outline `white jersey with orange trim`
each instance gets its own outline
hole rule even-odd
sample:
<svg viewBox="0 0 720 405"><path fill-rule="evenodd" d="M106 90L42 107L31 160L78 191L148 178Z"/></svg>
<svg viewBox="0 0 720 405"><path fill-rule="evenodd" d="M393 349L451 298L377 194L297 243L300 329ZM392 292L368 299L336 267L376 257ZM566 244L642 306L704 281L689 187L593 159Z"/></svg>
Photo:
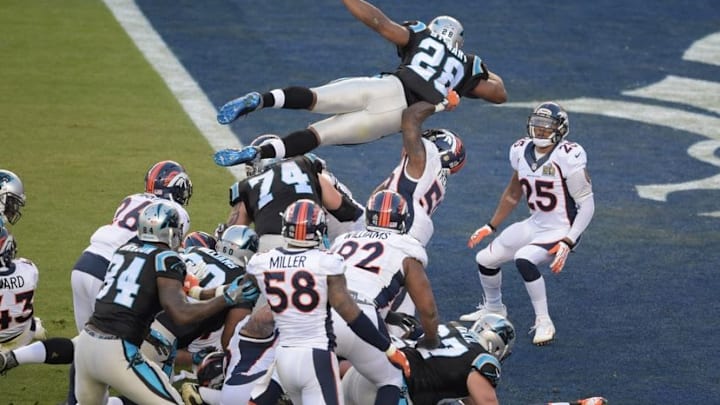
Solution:
<svg viewBox="0 0 720 405"><path fill-rule="evenodd" d="M138 193L126 197L117 209L110 224L99 227L93 234L90 239L90 244L85 251L101 256L108 260L112 257L113 253L121 246L125 244L137 235L137 222L140 211L149 204L159 201L168 201L177 209L183 222L183 231L185 235L190 228L190 223L189 216L184 207L179 204L172 201L161 198L149 193Z"/></svg>
<svg viewBox="0 0 720 405"><path fill-rule="evenodd" d="M248 273L256 277L258 285L272 310L279 334L279 346L311 348L326 350L332 350L335 345L333 330L330 318L330 306L328 302L328 293L327 276L344 274L345 268L343 259L340 255L314 248L292 248L285 247L273 249L265 253L255 254L249 262L246 269Z"/></svg>
<svg viewBox="0 0 720 405"><path fill-rule="evenodd" d="M337 237L331 249L344 257L347 268L345 273L348 289L355 299L361 302L367 302L374 305L383 318L390 309L390 306L403 287L405 278L403 262L408 257L413 258L421 262L423 267L427 267L428 257L425 249L418 240L406 234L365 230L365 231L347 233Z"/></svg>
<svg viewBox="0 0 720 405"><path fill-rule="evenodd" d="M414 179L406 173L406 167L408 163L408 157L404 156L399 164L393 171L388 179L383 183L383 187L397 192L403 196L408 202L412 201L412 205L408 203L409 215L407 226L409 235L417 239L424 247L428 244L434 231L434 227L431 217L445 196L448 171L442 167L439 151L433 142L422 138L426 156L425 168L420 178Z"/></svg>
<svg viewBox="0 0 720 405"><path fill-rule="evenodd" d="M587 167L587 155L582 146L576 143L563 140L550 152L538 158L532 140L526 137L519 140L512 145L509 152L510 165L517 171L520 181L526 194L528 207L531 213L531 222L540 229L566 230L570 228L578 212L577 205L568 190L566 179L572 174Z"/></svg>
<svg viewBox="0 0 720 405"><path fill-rule="evenodd" d="M14 268L0 267L0 345L20 335L31 327L33 316L34 293L38 285L39 277L39 271L35 264L29 260L22 258L13 259Z"/></svg>

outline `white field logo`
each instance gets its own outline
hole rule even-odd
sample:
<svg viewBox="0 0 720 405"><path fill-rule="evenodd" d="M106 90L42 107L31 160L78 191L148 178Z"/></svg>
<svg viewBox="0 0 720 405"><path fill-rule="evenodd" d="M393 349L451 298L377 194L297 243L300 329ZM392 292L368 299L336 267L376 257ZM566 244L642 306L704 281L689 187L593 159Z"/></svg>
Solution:
<svg viewBox="0 0 720 405"><path fill-rule="evenodd" d="M720 110L720 83L670 75L658 83L639 89L621 92L624 95L682 104L705 110L716 115L690 112L672 108L648 105L642 103L586 98L556 100L570 112L588 113L643 122L648 124L668 127L701 135L710 139L695 143L688 148L688 153L691 157L720 168L720 158L713 153L720 148ZM699 190L720 190L720 173L710 177L678 183L635 185L639 197L659 201L666 201L668 194L678 191ZM684 60L720 66L720 33L715 33L695 42L683 55ZM507 103L511 107L534 108L539 101L528 103ZM698 213L705 216L720 217L720 211Z"/></svg>

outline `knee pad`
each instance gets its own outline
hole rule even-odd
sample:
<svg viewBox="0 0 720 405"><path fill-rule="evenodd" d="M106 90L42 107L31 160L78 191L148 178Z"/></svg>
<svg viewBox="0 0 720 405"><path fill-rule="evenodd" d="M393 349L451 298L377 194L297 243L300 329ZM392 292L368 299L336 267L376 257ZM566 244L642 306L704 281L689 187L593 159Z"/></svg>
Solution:
<svg viewBox="0 0 720 405"><path fill-rule="evenodd" d="M478 271L483 275L488 276L492 276L497 274L500 272L500 268L489 268L482 265L478 264Z"/></svg>
<svg viewBox="0 0 720 405"><path fill-rule="evenodd" d="M515 263L524 281L529 282L535 281L541 277L541 274L535 264L526 259L516 259Z"/></svg>

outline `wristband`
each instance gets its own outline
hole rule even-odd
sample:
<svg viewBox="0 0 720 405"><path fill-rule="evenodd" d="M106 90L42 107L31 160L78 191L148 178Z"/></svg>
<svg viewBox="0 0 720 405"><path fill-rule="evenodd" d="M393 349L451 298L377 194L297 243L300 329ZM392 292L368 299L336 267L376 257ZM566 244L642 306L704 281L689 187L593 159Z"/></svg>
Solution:
<svg viewBox="0 0 720 405"><path fill-rule="evenodd" d="M226 286L222 285L218 287L217 287L215 291L215 297L219 297L224 295L225 291L225 287Z"/></svg>
<svg viewBox="0 0 720 405"><path fill-rule="evenodd" d="M202 287L198 286L192 286L188 292L188 296L197 300L200 300L200 296L202 289Z"/></svg>
<svg viewBox="0 0 720 405"><path fill-rule="evenodd" d="M496 232L496 229L489 221L486 225L494 232Z"/></svg>
<svg viewBox="0 0 720 405"><path fill-rule="evenodd" d="M571 242L569 238L566 237L561 240L561 241L567 245L570 249L573 249L575 245L573 242Z"/></svg>

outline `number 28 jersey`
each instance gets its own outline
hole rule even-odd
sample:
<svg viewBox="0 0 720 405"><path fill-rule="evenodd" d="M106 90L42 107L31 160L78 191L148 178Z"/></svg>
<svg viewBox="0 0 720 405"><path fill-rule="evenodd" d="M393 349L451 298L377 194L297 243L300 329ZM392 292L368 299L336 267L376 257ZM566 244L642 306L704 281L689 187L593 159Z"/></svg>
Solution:
<svg viewBox="0 0 720 405"><path fill-rule="evenodd" d="M479 80L487 80L489 76L488 71L480 57L470 54L466 54L458 48L449 48L442 38L433 33L421 22L413 21L404 24L410 32L409 42L403 47L398 49L398 53L401 59L401 64L394 74L401 80L405 89L408 106L422 100L435 104L442 101L452 88L461 96L474 97L469 92L477 86Z"/></svg>
<svg viewBox="0 0 720 405"><path fill-rule="evenodd" d="M282 225L281 215L290 204L300 199L310 199L322 205L320 186L318 175L322 167L303 155L300 155L277 163L261 173L242 180L232 185L230 189L230 205L234 206L240 202L243 202L249 216L255 224L255 230L259 237L266 234L280 234Z"/></svg>
<svg viewBox="0 0 720 405"><path fill-rule="evenodd" d="M333 332L328 294L327 276L344 274L345 268L343 259L340 255L317 249L303 249L277 248L264 253L254 254L248 264L246 271L255 277L262 292L266 297L273 314L279 334L278 344L282 346L312 348L331 351L335 346L335 337Z"/></svg>
<svg viewBox="0 0 720 405"><path fill-rule="evenodd" d="M577 214L577 206L574 199L570 196L566 181L568 176L580 170L585 169L587 162L587 154L581 145L564 140L557 144L550 152L539 158L535 155L535 147L530 138L525 137L517 141L511 146L509 154L510 164L517 172L524 191L533 222L542 229L557 229L571 226Z"/></svg>

